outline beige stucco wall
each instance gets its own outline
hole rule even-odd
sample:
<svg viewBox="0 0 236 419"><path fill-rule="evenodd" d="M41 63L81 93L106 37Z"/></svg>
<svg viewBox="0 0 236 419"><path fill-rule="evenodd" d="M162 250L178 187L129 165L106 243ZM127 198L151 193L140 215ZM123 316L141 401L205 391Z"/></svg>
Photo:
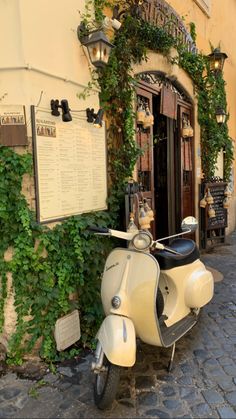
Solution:
<svg viewBox="0 0 236 419"><path fill-rule="evenodd" d="M64 98L68 100L71 109L84 109L88 107L98 108L98 95L96 91L85 101L78 99L77 95L83 91L91 77L88 58L77 38L77 27L80 22L80 12L84 12L84 0L71 0L67 2L52 0L10 0L0 0L0 30L3 38L0 60L0 99L6 92L7 94L0 104L21 104L26 106L26 111L30 136L30 105L37 105L41 97L40 106L50 108L50 100L56 98L60 100Z"/></svg>
<svg viewBox="0 0 236 419"><path fill-rule="evenodd" d="M31 131L30 106L35 105L50 109L50 99L67 99L72 110L80 110L89 107L97 110L99 105L98 91L95 89L86 100L78 100L78 94L82 92L91 79L91 68L86 54L77 38L77 27L80 22L80 14L84 9L84 0L69 0L65 2L61 0L0 0L0 29L2 44L0 58L0 105L10 105L19 104L25 106L29 145L25 147L16 147L15 150L20 153L32 150ZM0 338L0 344L6 345L7 340L14 330L16 319L14 308L14 293L11 274L8 274L8 296L6 300L4 309L5 319L4 331ZM23 182L23 191L31 208L35 210L35 197L33 179L26 176ZM11 256L11 249L5 254L6 260Z"/></svg>

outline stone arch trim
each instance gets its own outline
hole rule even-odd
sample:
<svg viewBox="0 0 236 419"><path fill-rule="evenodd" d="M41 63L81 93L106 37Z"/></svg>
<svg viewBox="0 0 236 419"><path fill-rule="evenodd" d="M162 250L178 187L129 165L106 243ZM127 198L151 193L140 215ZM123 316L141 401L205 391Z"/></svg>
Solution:
<svg viewBox="0 0 236 419"><path fill-rule="evenodd" d="M197 104L196 97L194 90L194 86L192 80L184 70L176 64L171 64L170 58L176 56L177 52L174 50L171 51L171 56L167 57L161 54L155 52L149 51L148 56L148 60L146 61L143 60L139 65L134 65L133 70L133 74L136 75L140 73L151 72L160 72L164 74L171 81L176 82L176 84L180 86L181 89L185 91L187 96L189 97L194 107Z"/></svg>

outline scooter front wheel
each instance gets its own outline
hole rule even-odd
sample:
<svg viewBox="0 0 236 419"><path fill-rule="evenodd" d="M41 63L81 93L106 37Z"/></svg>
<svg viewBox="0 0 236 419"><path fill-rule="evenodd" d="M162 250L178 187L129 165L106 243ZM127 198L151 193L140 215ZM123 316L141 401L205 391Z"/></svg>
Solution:
<svg viewBox="0 0 236 419"><path fill-rule="evenodd" d="M119 383L120 375L120 367L109 362L109 360L104 356L104 363L103 361L104 370L96 374L94 389L94 398L96 406L100 409L103 410L110 407L115 398L117 391Z"/></svg>

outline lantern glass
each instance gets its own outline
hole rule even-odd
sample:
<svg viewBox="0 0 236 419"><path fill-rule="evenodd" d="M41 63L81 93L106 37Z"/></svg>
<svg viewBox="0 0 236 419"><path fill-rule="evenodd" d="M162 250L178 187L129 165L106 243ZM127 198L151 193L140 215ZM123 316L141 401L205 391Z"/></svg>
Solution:
<svg viewBox="0 0 236 419"><path fill-rule="evenodd" d="M226 54L221 52L219 48L216 48L212 53L208 55L208 56L210 63L210 71L216 72L222 72L223 70L225 59L228 58Z"/></svg>
<svg viewBox="0 0 236 419"><path fill-rule="evenodd" d="M108 61L111 48L112 47L110 47L102 42L97 42L88 46L88 50L91 62L94 65L97 67L102 67L107 64Z"/></svg>
<svg viewBox="0 0 236 419"><path fill-rule="evenodd" d="M223 109L217 109L216 114L216 119L218 124L220 125L224 123L225 123L226 118L226 114Z"/></svg>
<svg viewBox="0 0 236 419"><path fill-rule="evenodd" d="M102 31L98 31L91 35L91 36L89 40L85 43L84 44L87 48L88 50L90 59L93 65L98 68L102 68L103 67L107 64L109 57L111 49L113 46L108 40L105 35Z"/></svg>

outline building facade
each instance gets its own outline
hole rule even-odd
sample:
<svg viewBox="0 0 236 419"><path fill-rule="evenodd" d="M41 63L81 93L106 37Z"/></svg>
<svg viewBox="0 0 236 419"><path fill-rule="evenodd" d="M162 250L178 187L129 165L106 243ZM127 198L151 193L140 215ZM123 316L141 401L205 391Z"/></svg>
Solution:
<svg viewBox="0 0 236 419"><path fill-rule="evenodd" d="M85 0L69 0L66 5L61 1L0 0L0 24L3 42L0 60L0 109L5 113L8 106L23 106L25 114L26 141L24 145L17 144L12 146L16 153L32 152L32 107L46 109L51 116L51 101L67 99L71 110L77 112L87 109L99 109L99 89L95 84L91 86L88 97L82 94L91 82L93 69L86 50L78 40L77 29L86 8ZM179 225L179 219L191 214L201 218L199 202L202 197L199 189L202 179L200 132L198 117L197 98L193 82L188 74L162 54L149 51L147 60L133 67L133 75L140 75L137 90L137 97L147 102L155 120L152 129L147 132L137 131L137 141L141 146L147 144L151 145L149 158L142 157L134 172L134 179L146 187L144 191L156 211L157 218L154 235L159 236L174 232ZM196 48L207 56L211 51L210 44L215 48L219 46L228 56L224 68L229 118L228 122L229 134L234 144L236 137L236 104L234 98L234 90L236 83L236 56L235 49L236 35L233 29L236 13L236 4L234 0L227 0L224 9L218 0L167 0L151 0L149 3L158 14L178 16L179 26L188 30L194 22L196 33ZM14 286L12 289L12 275L8 272L7 295L4 304L4 319L2 339L3 344L15 330L17 316L14 310ZM163 86L175 93L177 98L177 114L175 118L166 117L160 110L163 97L161 91ZM37 194L34 176L24 176L22 191L27 199L30 209L34 211L37 207ZM233 192L228 211L228 233L234 230L236 221L235 172L233 164L230 186ZM180 126L184 118L188 119L194 131L191 142L181 143ZM217 176L223 177L223 154L219 154ZM5 261L11 260L15 250L10 247L5 253ZM152 25L155 17L145 8L146 18ZM49 218L49 224L52 229L57 218ZM163 140L157 144L156 138ZM176 51L171 52L173 58Z"/></svg>

